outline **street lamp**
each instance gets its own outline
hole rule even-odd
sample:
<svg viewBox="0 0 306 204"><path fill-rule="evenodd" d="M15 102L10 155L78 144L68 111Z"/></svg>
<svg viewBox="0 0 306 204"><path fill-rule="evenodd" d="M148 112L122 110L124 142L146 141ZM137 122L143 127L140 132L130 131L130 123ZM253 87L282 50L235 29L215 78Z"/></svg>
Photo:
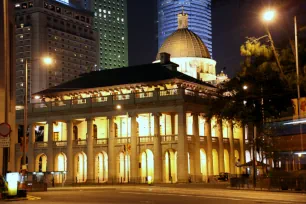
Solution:
<svg viewBox="0 0 306 204"><path fill-rule="evenodd" d="M263 19L266 21L272 21L274 19L275 15L275 11L273 10L268 10L264 12L263 15Z"/></svg>
<svg viewBox="0 0 306 204"><path fill-rule="evenodd" d="M276 14L277 13L273 10L268 10L264 12L262 16L264 22L267 22L264 25L267 33L268 35L269 41L270 41L273 53L276 60L277 65L280 71L281 76L284 77L283 71L280 63L279 58L277 54L271 34L268 27L268 23L269 23L275 18Z"/></svg>
<svg viewBox="0 0 306 204"><path fill-rule="evenodd" d="M26 58L25 63L25 89L24 106L24 122L23 137L22 154L23 152L22 161L22 169L26 169L26 145L27 127L27 120L28 104L28 100L27 102L28 96L28 61ZM50 57L44 57L43 59L42 57L42 62L47 65L51 65L53 63L53 59ZM34 97L37 98L37 97L38 96ZM34 61L33 59L32 61Z"/></svg>
<svg viewBox="0 0 306 204"><path fill-rule="evenodd" d="M243 87L243 90L247 90L248 88L247 84L246 86L245 84Z"/></svg>

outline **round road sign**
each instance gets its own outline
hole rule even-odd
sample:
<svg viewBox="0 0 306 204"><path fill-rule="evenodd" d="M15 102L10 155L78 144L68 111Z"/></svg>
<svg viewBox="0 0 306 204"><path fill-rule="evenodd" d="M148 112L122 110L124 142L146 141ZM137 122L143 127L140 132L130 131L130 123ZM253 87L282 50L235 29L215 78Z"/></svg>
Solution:
<svg viewBox="0 0 306 204"><path fill-rule="evenodd" d="M4 137L6 137L10 134L11 130L11 128L9 124L5 123L1 123L0 126L0 135Z"/></svg>

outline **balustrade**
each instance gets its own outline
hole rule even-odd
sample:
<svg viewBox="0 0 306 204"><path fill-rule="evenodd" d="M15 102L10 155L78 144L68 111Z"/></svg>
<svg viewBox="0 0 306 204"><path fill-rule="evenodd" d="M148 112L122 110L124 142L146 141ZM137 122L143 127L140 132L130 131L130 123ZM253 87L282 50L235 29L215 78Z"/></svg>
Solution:
<svg viewBox="0 0 306 204"><path fill-rule="evenodd" d="M107 145L108 143L108 139L107 138L104 138L100 139L96 139L95 141L95 145Z"/></svg>
<svg viewBox="0 0 306 204"><path fill-rule="evenodd" d="M130 141L130 137L117 137L116 140L116 144L128 144L132 141Z"/></svg>
<svg viewBox="0 0 306 204"><path fill-rule="evenodd" d="M240 140L238 139L234 139L234 143L235 145L239 145L240 144Z"/></svg>
<svg viewBox="0 0 306 204"><path fill-rule="evenodd" d="M207 143L207 136L200 136L200 143Z"/></svg>
<svg viewBox="0 0 306 204"><path fill-rule="evenodd" d="M229 143L229 138L223 138L223 143L227 143L225 144Z"/></svg>
<svg viewBox="0 0 306 204"><path fill-rule="evenodd" d="M53 141L53 147L63 147L67 146L67 141Z"/></svg>
<svg viewBox="0 0 306 204"><path fill-rule="evenodd" d="M44 148L48 148L48 142L36 142L35 141L34 146L35 149Z"/></svg>
<svg viewBox="0 0 306 204"><path fill-rule="evenodd" d="M78 140L74 140L74 145L77 146L86 146L87 145L87 141L86 140L82 140L80 139Z"/></svg>
<svg viewBox="0 0 306 204"><path fill-rule="evenodd" d="M161 136L162 142L171 142L178 141L178 136L176 135L163 135L165 136Z"/></svg>
<svg viewBox="0 0 306 204"><path fill-rule="evenodd" d="M139 143L153 143L154 141L154 137L152 136L141 136L143 137L139 137Z"/></svg>
<svg viewBox="0 0 306 204"><path fill-rule="evenodd" d="M186 97L185 99L195 102L197 101L196 98L202 98L206 96L204 93L197 93L191 90L183 89L168 89L170 90L165 90L145 92L113 95L88 98L73 99L69 100L48 102L44 103L29 104L29 112L46 112L51 111L71 109L72 108L96 106L112 106L116 103L120 101L126 104L145 103L154 101L159 100L163 101L168 100L174 100Z"/></svg>
<svg viewBox="0 0 306 204"><path fill-rule="evenodd" d="M218 141L218 137L212 137L212 143L217 143Z"/></svg>
<svg viewBox="0 0 306 204"><path fill-rule="evenodd" d="M187 140L188 142L192 142L193 140L193 136L191 135L187 135Z"/></svg>

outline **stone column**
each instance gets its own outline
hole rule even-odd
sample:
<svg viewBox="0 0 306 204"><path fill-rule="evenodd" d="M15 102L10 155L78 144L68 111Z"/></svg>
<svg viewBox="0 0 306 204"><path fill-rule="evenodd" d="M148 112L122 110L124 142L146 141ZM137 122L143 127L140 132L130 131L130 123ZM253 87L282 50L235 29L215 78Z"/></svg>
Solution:
<svg viewBox="0 0 306 204"><path fill-rule="evenodd" d="M236 170L235 161L236 163L235 158L235 153L234 142L233 127L233 123L230 119L230 121L228 121L229 135L230 151L230 173L232 174L236 174L235 168Z"/></svg>
<svg viewBox="0 0 306 204"><path fill-rule="evenodd" d="M53 149L53 121L48 121L48 141L47 158L47 171L51 171L50 172L54 171L54 166Z"/></svg>
<svg viewBox="0 0 306 204"><path fill-rule="evenodd" d="M74 179L74 167L73 162L74 164L73 151L73 122L71 121L67 121L67 181L65 182L69 183L73 183Z"/></svg>
<svg viewBox="0 0 306 204"><path fill-rule="evenodd" d="M245 164L246 163L245 160L245 135L246 134L245 130L245 126L243 125L242 124L241 131L241 136L239 137L240 139L240 162L241 164ZM250 143L250 138L249 140ZM251 137L247 137L249 138Z"/></svg>
<svg viewBox="0 0 306 204"><path fill-rule="evenodd" d="M186 113L184 109L183 108L179 111L178 116L178 143L177 158L177 162L178 182L180 183L184 183L188 182L188 157L187 159L188 144L186 134Z"/></svg>
<svg viewBox="0 0 306 204"><path fill-rule="evenodd" d="M194 147L193 153L194 163L194 181L197 182L201 182L202 179L201 178L200 155L200 145L199 128L198 113L193 113L193 133L194 141L193 139Z"/></svg>
<svg viewBox="0 0 306 204"><path fill-rule="evenodd" d="M87 120L86 118L87 124L87 183L93 183L95 179L94 178L94 163L93 146L93 120L92 118L88 118Z"/></svg>
<svg viewBox="0 0 306 204"><path fill-rule="evenodd" d="M108 117L108 179L110 183L112 183L116 182L116 163L115 144L115 130L114 119L111 115L111 117Z"/></svg>
<svg viewBox="0 0 306 204"><path fill-rule="evenodd" d="M34 151L35 135L35 124L30 124L29 127L29 138L28 142L29 140L28 147L28 155L27 153L28 159L28 171L30 172L34 172L35 170L35 162Z"/></svg>
<svg viewBox="0 0 306 204"><path fill-rule="evenodd" d="M175 113L171 113L171 129L172 135L175 135L175 124L176 126L175 121L175 116L176 114Z"/></svg>
<svg viewBox="0 0 306 204"><path fill-rule="evenodd" d="M163 158L161 145L160 126L160 118L161 114L159 113L154 113L154 183L161 183L162 181L162 164ZM174 132L173 130L172 132Z"/></svg>
<svg viewBox="0 0 306 204"><path fill-rule="evenodd" d="M205 118L205 122L204 126L205 136L207 136L207 149L206 154L207 158L208 176L212 176L213 174L213 166L212 149L212 145L211 128L211 120L207 118Z"/></svg>
<svg viewBox="0 0 306 204"><path fill-rule="evenodd" d="M225 167L224 166L224 150L223 137L222 120L217 120L216 136L218 137L219 143L219 151L218 155L219 163L219 172L224 172Z"/></svg>
<svg viewBox="0 0 306 204"><path fill-rule="evenodd" d="M131 118L131 151L130 160L131 166L130 170L131 180L132 182L136 182L138 177L138 160L139 162L137 151L138 136L137 131L137 120L136 122L137 115L135 114L129 114Z"/></svg>

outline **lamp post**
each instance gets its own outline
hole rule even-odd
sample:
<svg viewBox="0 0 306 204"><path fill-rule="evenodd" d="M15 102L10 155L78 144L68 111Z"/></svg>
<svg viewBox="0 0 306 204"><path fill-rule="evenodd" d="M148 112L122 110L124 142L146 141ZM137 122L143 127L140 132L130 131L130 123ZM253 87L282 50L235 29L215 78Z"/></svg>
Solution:
<svg viewBox="0 0 306 204"><path fill-rule="evenodd" d="M295 42L295 48L293 51L293 53L295 57L296 67L297 85L297 105L298 119L302 118L301 117L300 100L300 86L299 67L299 63L298 44L298 35L297 22L297 18L298 17L294 16L294 24ZM264 12L263 17L264 21L269 22L273 20L275 16L275 11L271 10L267 10L269 11ZM301 149L303 152L303 142L302 129L302 125L300 122L300 126L301 144ZM271 35L268 29L267 30L269 38L272 39ZM281 72L282 70L280 66L278 58L276 57L277 62L279 65ZM272 47L274 52L275 49L273 45ZM271 44L273 41L271 39ZM281 74L283 74L282 71ZM302 29L304 29L303 27Z"/></svg>
<svg viewBox="0 0 306 204"><path fill-rule="evenodd" d="M26 144L27 130L27 126L28 106L28 61L26 58L25 63L25 88L24 105L24 122L23 137L22 154L22 169L25 169L26 171ZM49 57L44 57L42 60L44 64L49 65L53 63L53 59ZM31 60L34 61L36 60Z"/></svg>
<svg viewBox="0 0 306 204"><path fill-rule="evenodd" d="M276 60L277 65L280 71L281 76L284 77L283 71L281 65L275 48L273 39L267 24L264 24L265 26L266 31L270 42L271 44L272 50ZM263 18L264 22L268 23L272 21L275 17L276 13L274 10L268 10L263 13Z"/></svg>

